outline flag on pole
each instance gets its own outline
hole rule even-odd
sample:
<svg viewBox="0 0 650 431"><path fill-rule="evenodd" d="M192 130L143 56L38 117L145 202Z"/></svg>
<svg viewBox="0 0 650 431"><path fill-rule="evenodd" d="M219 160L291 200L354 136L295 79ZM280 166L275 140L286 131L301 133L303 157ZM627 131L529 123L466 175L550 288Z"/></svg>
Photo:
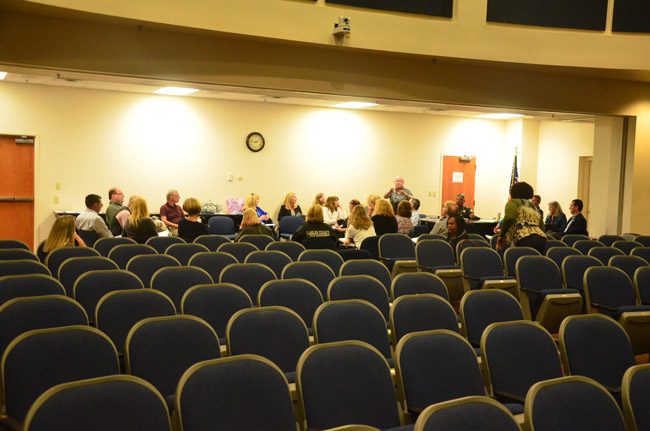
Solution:
<svg viewBox="0 0 650 431"><path fill-rule="evenodd" d="M515 146L515 154L513 163L512 168L510 183L510 187L511 187L520 180L519 179L517 164L517 149Z"/></svg>

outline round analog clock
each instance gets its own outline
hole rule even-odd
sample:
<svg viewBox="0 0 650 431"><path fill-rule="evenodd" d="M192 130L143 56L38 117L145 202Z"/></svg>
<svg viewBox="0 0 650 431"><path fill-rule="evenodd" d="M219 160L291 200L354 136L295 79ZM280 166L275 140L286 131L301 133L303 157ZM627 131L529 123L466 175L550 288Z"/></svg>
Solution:
<svg viewBox="0 0 650 431"><path fill-rule="evenodd" d="M264 148L265 144L265 140L262 134L258 132L250 132L246 138L246 145L248 149L254 152L259 152Z"/></svg>

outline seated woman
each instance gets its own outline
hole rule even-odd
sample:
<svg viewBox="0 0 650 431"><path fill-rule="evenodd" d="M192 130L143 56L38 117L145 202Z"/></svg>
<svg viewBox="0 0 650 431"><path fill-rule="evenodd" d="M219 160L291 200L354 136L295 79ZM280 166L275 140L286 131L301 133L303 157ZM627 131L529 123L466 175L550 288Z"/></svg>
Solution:
<svg viewBox="0 0 650 431"><path fill-rule="evenodd" d="M131 213L126 222L124 230L124 236L132 238L138 243L145 243L148 238L158 236L155 224L149 216L146 200L138 196L135 196L131 198L130 206Z"/></svg>
<svg viewBox="0 0 650 431"><path fill-rule="evenodd" d="M357 248L359 248L363 240L368 237L374 236L376 235L374 227L370 218L367 213L366 209L362 205L357 205L352 210L348 220L348 226L346 232L344 244L349 246L352 242Z"/></svg>
<svg viewBox="0 0 650 431"><path fill-rule="evenodd" d="M396 233L398 229L397 221L391 204L387 199L380 198L375 201L374 214L371 218L375 229L376 235L380 236L386 233Z"/></svg>
<svg viewBox="0 0 650 431"><path fill-rule="evenodd" d="M455 254L456 250L456 245L461 241L468 238L466 230L466 224L465 220L460 214L449 215L447 221L447 241L451 246Z"/></svg>
<svg viewBox="0 0 650 431"><path fill-rule="evenodd" d="M278 224L282 217L287 216L303 216L302 211L300 207L297 203L297 195L293 192L289 192L285 197L284 203L281 207L278 214Z"/></svg>
<svg viewBox="0 0 650 431"><path fill-rule="evenodd" d="M267 212L259 207L260 196L254 193L252 193L246 197L245 202L243 208L244 211L249 208L254 208L260 221L265 224L274 224Z"/></svg>
<svg viewBox="0 0 650 431"><path fill-rule="evenodd" d="M329 196L326 200L325 205L323 208L323 214L324 222L330 226L336 231L341 233L345 230L342 226L343 222L346 217L345 213L340 204L339 198L336 196Z"/></svg>
<svg viewBox="0 0 650 431"><path fill-rule="evenodd" d="M236 241L240 241L238 240L245 235L265 235L273 237L273 232L268 227L263 225L256 212L253 208L249 208L244 211L241 224L240 229L236 238Z"/></svg>
<svg viewBox="0 0 650 431"><path fill-rule="evenodd" d="M397 213L396 218L398 226L398 232L409 236L413 233L413 224L411 218L412 212L412 208L411 203L407 200L403 200L398 204L397 209Z"/></svg>
<svg viewBox="0 0 650 431"><path fill-rule="evenodd" d="M560 205L557 201L553 201L548 204L549 212L546 218L545 223L545 230L547 234L551 234L555 233L562 234L566 228L567 222L567 218L565 214L564 214Z"/></svg>
<svg viewBox="0 0 650 431"><path fill-rule="evenodd" d="M332 228L323 222L323 207L319 205L314 205L309 208L307 214L306 223L301 226L293 235L291 239L292 241L301 242L309 238L322 239L331 241L332 248L336 248L338 241L336 234Z"/></svg>
<svg viewBox="0 0 650 431"><path fill-rule="evenodd" d="M201 204L198 199L192 197L186 199L182 204L183 211L188 214L178 222L178 235L188 243L193 242L196 237L208 234L208 226L202 222L200 216L201 208Z"/></svg>
<svg viewBox="0 0 650 431"><path fill-rule="evenodd" d="M316 205L317 204L323 206L325 205L325 197L323 193L322 192L318 192L315 197L312 205Z"/></svg>
<svg viewBox="0 0 650 431"><path fill-rule="evenodd" d="M374 211L376 200L382 198L378 195L374 194L370 194L367 198L367 208L368 216L371 217L374 215Z"/></svg>
<svg viewBox="0 0 650 431"><path fill-rule="evenodd" d="M55 220L47 239L37 247L37 255L41 262L44 263L49 253L57 248L80 246L87 246L75 231L75 218L70 215L65 215L59 217Z"/></svg>

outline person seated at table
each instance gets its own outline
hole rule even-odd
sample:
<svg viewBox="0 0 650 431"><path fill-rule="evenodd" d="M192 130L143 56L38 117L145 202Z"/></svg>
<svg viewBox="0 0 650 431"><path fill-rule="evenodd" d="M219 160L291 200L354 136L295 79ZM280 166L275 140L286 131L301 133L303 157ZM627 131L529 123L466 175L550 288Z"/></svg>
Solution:
<svg viewBox="0 0 650 431"><path fill-rule="evenodd" d="M421 204L419 199L415 198L411 198L410 202L412 206L412 210L411 221L413 225L413 226L417 226L420 224L420 220L421 216L418 212L419 209Z"/></svg>
<svg viewBox="0 0 650 431"><path fill-rule="evenodd" d="M242 222L236 240L237 241L245 235L264 235L269 236L274 238L273 233L270 228L261 223L261 221L256 212L254 208L249 208L244 211L242 218Z"/></svg>
<svg viewBox="0 0 650 431"><path fill-rule="evenodd" d="M324 206L326 201L325 199L325 195L322 193L320 192L316 194L312 205L316 205L317 204L323 206Z"/></svg>
<svg viewBox="0 0 650 431"><path fill-rule="evenodd" d="M343 222L346 217L345 213L340 204L339 198L336 196L329 196L326 200L325 206L323 207L323 211L324 223L328 224L336 231L340 233L344 232Z"/></svg>
<svg viewBox="0 0 650 431"><path fill-rule="evenodd" d="M476 216L471 208L465 206L465 195L461 193L457 195L457 199L456 204L457 204L459 213L463 218L471 220L480 220L480 217Z"/></svg>
<svg viewBox="0 0 650 431"><path fill-rule="evenodd" d="M351 244L359 248L363 240L368 237L377 236L372 222L365 208L361 205L356 205L351 211L351 213L348 219L348 224L345 236L344 244L347 246Z"/></svg>
<svg viewBox="0 0 650 431"><path fill-rule="evenodd" d="M452 201L446 201L442 208L441 215L439 219L434 225L429 234L436 234L446 236L447 234L447 221L449 217L458 214L458 206Z"/></svg>
<svg viewBox="0 0 650 431"><path fill-rule="evenodd" d="M208 234L208 226L201 221L200 214L202 206L198 199L191 197L185 200L182 205L183 211L188 214L178 222L178 235L188 243L192 243L197 236Z"/></svg>
<svg viewBox="0 0 650 431"><path fill-rule="evenodd" d="M387 233L396 233L398 229L397 221L391 203L386 199L379 198L375 202L374 212L371 218L373 223L377 237Z"/></svg>
<svg viewBox="0 0 650 431"><path fill-rule="evenodd" d="M249 194L251 195L246 196L244 205L242 210L245 210L249 208L253 208L256 212L258 217L262 223L267 224L274 224L267 212L259 207L260 196L254 193Z"/></svg>
<svg viewBox="0 0 650 431"><path fill-rule="evenodd" d="M376 201L376 200L382 198L378 195L374 194L370 194L367 198L367 208L368 216L371 217L374 215L374 209Z"/></svg>
<svg viewBox="0 0 650 431"><path fill-rule="evenodd" d="M399 202L397 206L397 212L396 217L398 228L398 232L408 236L413 232L413 225L411 220L412 210L411 204L408 200L404 200Z"/></svg>
<svg viewBox="0 0 650 431"><path fill-rule="evenodd" d="M130 206L131 213L127 219L124 231L124 236L132 238L138 243L145 243L148 238L159 236L155 225L150 217L146 202L144 198L135 195L130 202L131 208Z"/></svg>
<svg viewBox="0 0 650 431"><path fill-rule="evenodd" d="M555 233L561 235L564 231L566 227L567 221L567 217L563 212L560 204L556 201L552 201L548 204L549 212L546 218L545 223L545 230L547 234L551 234Z"/></svg>
<svg viewBox="0 0 650 431"><path fill-rule="evenodd" d="M75 218L70 215L65 215L57 218L54 223L46 240L37 247L37 256L43 264L50 252L59 248L79 246L85 247L86 245L76 232L75 227Z"/></svg>
<svg viewBox="0 0 650 431"><path fill-rule="evenodd" d="M170 235L175 236L178 234L178 224L184 215L182 208L178 203L180 200L180 196L177 190L171 189L166 193L166 203L161 206L159 211L161 220L168 228Z"/></svg>
<svg viewBox="0 0 650 431"><path fill-rule="evenodd" d="M336 248L338 244L338 239L334 230L327 224L323 222L323 207L318 204L312 206L308 209L306 221L292 236L291 241L301 242L308 238L324 239L331 240L332 248Z"/></svg>
<svg viewBox="0 0 650 431"><path fill-rule="evenodd" d="M458 214L448 215L447 224L447 241L450 245L456 254L456 245L461 241L468 238L466 230L466 224L465 219Z"/></svg>
<svg viewBox="0 0 650 431"><path fill-rule="evenodd" d="M289 192L285 197L284 202L279 211L278 216L278 224L282 217L287 216L304 216L300 207L297 203L298 201L296 194L293 192Z"/></svg>

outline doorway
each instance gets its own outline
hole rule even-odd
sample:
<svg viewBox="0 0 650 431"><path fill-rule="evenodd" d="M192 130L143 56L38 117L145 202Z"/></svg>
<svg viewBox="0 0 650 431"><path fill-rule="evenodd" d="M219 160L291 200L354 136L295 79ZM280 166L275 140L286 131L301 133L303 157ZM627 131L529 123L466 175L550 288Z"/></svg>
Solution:
<svg viewBox="0 0 650 431"><path fill-rule="evenodd" d="M465 195L465 205L473 209L475 208L475 201L474 197L475 187L476 161L476 157L464 156L443 156L441 204L443 205L447 200L456 202L456 196L461 193Z"/></svg>
<svg viewBox="0 0 650 431"><path fill-rule="evenodd" d="M22 240L34 250L34 137L26 136L18 136L0 135L0 173L0 221L0 238L8 238Z"/></svg>

